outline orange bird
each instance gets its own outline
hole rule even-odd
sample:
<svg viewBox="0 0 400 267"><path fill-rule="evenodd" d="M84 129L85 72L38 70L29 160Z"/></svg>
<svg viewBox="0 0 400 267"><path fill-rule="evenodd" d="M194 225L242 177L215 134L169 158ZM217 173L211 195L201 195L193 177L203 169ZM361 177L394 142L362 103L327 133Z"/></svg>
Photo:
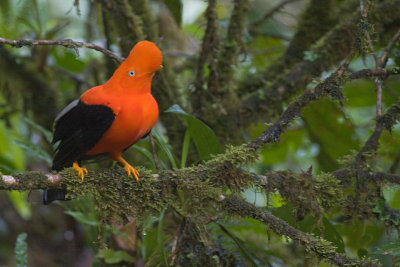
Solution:
<svg viewBox="0 0 400 267"><path fill-rule="evenodd" d="M52 169L58 171L71 166L75 169L82 182L88 172L86 168L80 167L80 162L98 155L107 155L124 166L128 176L133 176L139 182L139 172L128 163L121 155L123 151L148 134L158 119L158 104L151 94L151 81L156 71L162 68L162 55L160 49L151 41L141 41L135 45L126 59L116 70L112 76L105 84L94 87L84 93L77 99L64 108L55 119L53 143L59 142L53 162ZM65 191L58 189L44 190L43 201L46 205L56 199L60 200L64 199Z"/></svg>

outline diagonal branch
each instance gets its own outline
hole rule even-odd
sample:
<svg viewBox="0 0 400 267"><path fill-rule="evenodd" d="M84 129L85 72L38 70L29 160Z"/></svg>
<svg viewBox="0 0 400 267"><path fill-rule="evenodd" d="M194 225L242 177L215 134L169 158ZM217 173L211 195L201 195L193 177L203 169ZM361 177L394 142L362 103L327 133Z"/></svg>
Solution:
<svg viewBox="0 0 400 267"><path fill-rule="evenodd" d="M298 1L299 0L285 0L283 1L272 8L267 12L263 15L263 17L256 21L252 23L251 24L250 26L254 28L260 26L263 22L267 20L271 17L277 12L282 9L282 8L288 4Z"/></svg>
<svg viewBox="0 0 400 267"><path fill-rule="evenodd" d="M293 240L301 243L306 249L315 253L322 259L339 266L380 266L377 262L369 259L356 260L350 258L344 254L336 252L336 248L330 242L301 231L291 226L283 220L271 214L264 212L252 204L245 201L235 196L228 196L221 202L222 206L231 212L240 216L253 218L266 224L267 224L270 229L277 234L287 236Z"/></svg>
<svg viewBox="0 0 400 267"><path fill-rule="evenodd" d="M361 149L356 156L354 162L350 165L353 167L358 167L363 166L365 167L367 159L369 154L374 153L377 151L379 144L379 139L382 133L384 128L389 129L390 133L393 126L400 118L400 102L395 103L397 104L392 105L384 115L378 118L375 129L374 131Z"/></svg>
<svg viewBox="0 0 400 267"><path fill-rule="evenodd" d="M393 36L391 40L385 48L380 58L380 63L381 61L382 65L381 67L385 67L385 66L387 62L387 57L389 53L397 42L399 40L400 36L400 27L394 36Z"/></svg>
<svg viewBox="0 0 400 267"><path fill-rule="evenodd" d="M351 51L347 57L344 63L338 68L336 72L329 76L329 77L312 89L307 91L300 96L297 100L291 103L278 119L275 123L266 130L257 138L249 144L249 147L256 149L258 149L264 145L265 143L276 142L279 140L279 136L286 130L290 122L300 115L303 108L312 102L317 100L330 94L331 96L339 99L340 101L341 95L340 88L341 84L340 80L344 73L348 67L349 63L354 56L354 51Z"/></svg>

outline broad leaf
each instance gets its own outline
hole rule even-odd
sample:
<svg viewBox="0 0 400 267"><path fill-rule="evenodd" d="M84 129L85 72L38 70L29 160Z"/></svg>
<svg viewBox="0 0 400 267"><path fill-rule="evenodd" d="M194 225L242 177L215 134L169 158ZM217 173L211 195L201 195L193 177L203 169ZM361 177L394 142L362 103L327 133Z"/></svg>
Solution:
<svg viewBox="0 0 400 267"><path fill-rule="evenodd" d="M131 256L125 251L117 251L110 249L102 249L98 251L97 257L103 259L106 264L116 264L122 262L134 262L134 258Z"/></svg>
<svg viewBox="0 0 400 267"><path fill-rule="evenodd" d="M200 120L191 115L187 113L178 105L174 105L167 109L166 112L178 114L184 116L188 126L188 130L190 135L193 140L198 151L200 155L201 159L205 160L210 159L212 154L219 154L223 152L222 147L219 141L213 131L213 130Z"/></svg>

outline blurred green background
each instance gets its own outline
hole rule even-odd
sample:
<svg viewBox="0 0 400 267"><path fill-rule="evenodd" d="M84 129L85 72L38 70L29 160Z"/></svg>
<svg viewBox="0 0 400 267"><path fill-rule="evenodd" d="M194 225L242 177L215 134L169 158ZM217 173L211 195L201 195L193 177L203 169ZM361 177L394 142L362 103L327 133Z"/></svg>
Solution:
<svg viewBox="0 0 400 267"><path fill-rule="evenodd" d="M110 264L144 266L156 266L171 262L171 250L182 219L172 210L168 209L158 217L149 217L137 227L134 221L126 226L102 224L94 208L92 197L46 206L41 205L40 192L33 191L25 193L1 191L0 196L0 266L15 266L16 262L23 264L26 255L30 266L102 266ZM73 50L63 47L45 46L14 48L0 44L0 173L7 174L32 170L49 171L53 149L50 143L52 122L58 111L90 87L104 83L118 65L99 52L88 49ZM197 0L145 1L150 8L159 36L165 37L160 46L167 62L166 69L157 77L174 77L173 90L181 97L174 103L161 103L168 106L160 111L160 120L154 132L162 169L178 168L198 163L223 150L231 142L217 134L224 130L203 124L189 104L196 72L196 65L206 24L204 14L208 2ZM281 137L279 143L266 145L252 171L259 174L279 170L306 171L311 165L313 173L329 172L338 169L348 156L355 153L374 130L376 94L373 80L356 80L345 84L343 91L346 100L342 105L327 99L311 104ZM20 0L0 0L0 37L11 39L72 39L76 41L93 42L126 57L117 37L108 38L107 21L113 19L113 14L105 15L108 1ZM247 200L270 211L298 229L321 236L352 257L368 256L379 259L385 266L397 266L400 254L398 231L375 217L346 218L340 210L324 211L322 227L310 213L300 220L293 214L293 206L277 193L267 195L256 187L242 193ZM236 266L328 266L288 239L271 233L265 225L252 219L225 218L205 226L213 241L237 257ZM252 83L259 72L273 66L278 58L284 54L298 28L302 12L308 7L310 1L292 1L270 18L257 27L257 33L245 30L242 38L247 48L239 53L239 62L234 68L234 80L239 84ZM378 153L371 170L399 173L400 149L400 127L396 125L391 134L383 132ZM155 171L148 138L142 140L125 153L130 161ZM238 128L240 138L232 138L234 145L256 138L277 116L267 114L263 121L252 121L246 129ZM394 75L383 83L383 110L399 100L400 78ZM281 1L254 0L250 2L246 26L256 21ZM387 205L394 209L400 208L400 186L387 184L379 192ZM226 32L233 2L220 0L217 5L218 24L222 32ZM366 54L353 60L350 66L352 71L374 67L373 56ZM163 120L169 117L184 126L179 138L172 138ZM339 21L341 8L353 1L337 0L330 1L331 15ZM390 55L388 69L400 63L400 45L396 44ZM334 70L329 68L306 87L310 88ZM375 49L380 53L391 36L389 31L387 41L377 40ZM22 233L26 233L27 251L21 236L16 250L16 239ZM304 51L304 60L313 55L310 51ZM160 101L162 93L155 91L156 98ZM102 166L112 167L112 162L106 161ZM99 164L93 163L89 168L97 168ZM219 262L225 253L219 251ZM155 86L162 83L156 78Z"/></svg>

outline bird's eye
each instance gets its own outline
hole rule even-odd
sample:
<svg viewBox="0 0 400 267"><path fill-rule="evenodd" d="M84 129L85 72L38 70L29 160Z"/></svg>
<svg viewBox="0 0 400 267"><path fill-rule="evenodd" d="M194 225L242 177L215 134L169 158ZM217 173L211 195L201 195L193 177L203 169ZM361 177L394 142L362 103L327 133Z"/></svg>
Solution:
<svg viewBox="0 0 400 267"><path fill-rule="evenodd" d="M129 71L129 76L133 77L134 75L135 77L135 72L133 71Z"/></svg>

